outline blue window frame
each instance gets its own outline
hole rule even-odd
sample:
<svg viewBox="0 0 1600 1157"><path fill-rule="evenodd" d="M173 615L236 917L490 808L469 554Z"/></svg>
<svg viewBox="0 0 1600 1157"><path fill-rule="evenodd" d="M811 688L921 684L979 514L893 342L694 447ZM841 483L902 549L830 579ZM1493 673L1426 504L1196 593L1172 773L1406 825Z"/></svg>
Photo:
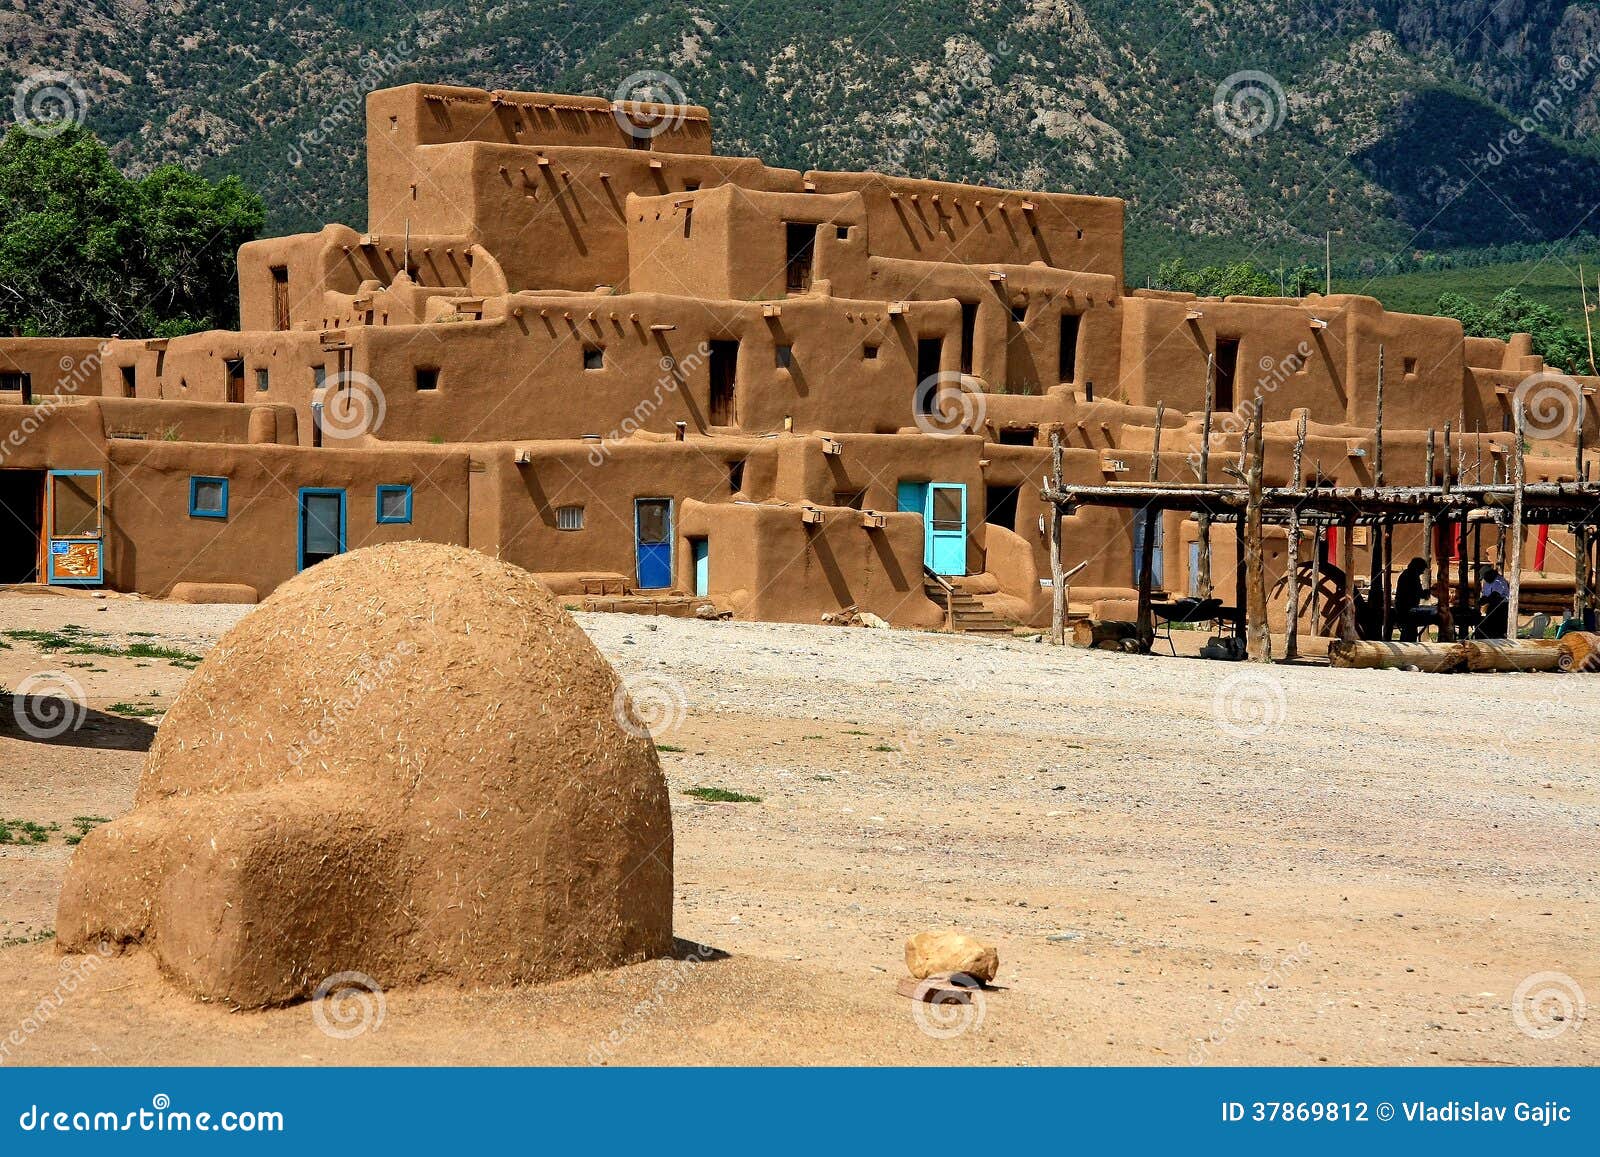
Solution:
<svg viewBox="0 0 1600 1157"><path fill-rule="evenodd" d="M228 518L229 502L229 484L227 478L206 476L191 476L189 495L189 517L224 519Z"/></svg>
<svg viewBox="0 0 1600 1157"><path fill-rule="evenodd" d="M376 494L376 521L380 524L408 524L412 522L413 489L411 485L391 484L377 485Z"/></svg>

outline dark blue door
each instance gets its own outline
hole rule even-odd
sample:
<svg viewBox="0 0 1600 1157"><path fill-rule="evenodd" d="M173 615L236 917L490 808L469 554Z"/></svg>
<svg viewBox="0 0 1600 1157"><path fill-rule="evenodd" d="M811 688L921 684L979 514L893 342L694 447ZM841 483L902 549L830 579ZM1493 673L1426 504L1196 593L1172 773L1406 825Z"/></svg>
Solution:
<svg viewBox="0 0 1600 1157"><path fill-rule="evenodd" d="M636 534L637 584L639 589L663 589L672 587L672 500L664 498L636 499Z"/></svg>

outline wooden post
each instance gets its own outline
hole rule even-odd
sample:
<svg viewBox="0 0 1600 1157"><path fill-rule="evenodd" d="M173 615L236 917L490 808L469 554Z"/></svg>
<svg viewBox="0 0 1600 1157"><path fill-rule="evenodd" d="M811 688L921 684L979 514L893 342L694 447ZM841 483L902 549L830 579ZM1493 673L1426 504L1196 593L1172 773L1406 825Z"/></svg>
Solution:
<svg viewBox="0 0 1600 1157"><path fill-rule="evenodd" d="M1340 638L1352 642L1357 640L1355 605L1354 556L1354 531L1356 523L1354 517L1344 521L1341 537L1341 565L1345 578L1344 602L1341 615Z"/></svg>
<svg viewBox="0 0 1600 1157"><path fill-rule="evenodd" d="M1288 526L1286 586L1286 641L1285 660L1295 660L1298 656L1299 584L1298 577L1300 528L1298 505L1303 478L1302 462L1307 429L1307 411L1302 410L1299 416L1292 468L1292 487L1297 493L1295 506L1290 512Z"/></svg>
<svg viewBox="0 0 1600 1157"><path fill-rule="evenodd" d="M1434 592L1438 603L1440 620L1438 632L1440 641L1454 640L1455 634L1450 607L1450 562L1454 531L1449 517L1441 516L1438 522L1440 533L1438 568L1437 576L1434 582ZM1449 495L1452 483L1452 424L1447 420L1443 429L1443 452L1441 494Z"/></svg>
<svg viewBox="0 0 1600 1157"><path fill-rule="evenodd" d="M1433 574L1433 544L1434 520L1431 510L1424 513L1422 522L1423 536L1423 555L1426 566L1425 573ZM1436 432L1431 427L1427 433L1425 465L1425 486L1432 488L1435 484L1435 448Z"/></svg>
<svg viewBox="0 0 1600 1157"><path fill-rule="evenodd" d="M1153 485L1159 481L1160 461L1160 449L1165 406L1164 401L1158 401L1156 408L1156 413L1151 460L1149 470L1149 480Z"/></svg>
<svg viewBox="0 0 1600 1157"><path fill-rule="evenodd" d="M1381 639L1389 639L1391 604L1389 585L1390 561L1388 556L1390 523L1388 517L1381 517L1374 526L1371 541L1371 571L1369 589L1376 601L1374 611ZM1376 395L1374 471L1374 485L1382 489L1385 483L1384 431L1385 347L1381 342L1378 351L1378 369Z"/></svg>
<svg viewBox="0 0 1600 1157"><path fill-rule="evenodd" d="M1210 537L1211 522L1209 514L1201 513L1197 519L1197 580L1197 587L1200 599L1212 598L1212 557ZM1208 482L1210 444L1215 396L1215 352L1208 353L1205 403L1203 415L1200 457L1199 482Z"/></svg>
<svg viewBox="0 0 1600 1157"><path fill-rule="evenodd" d="M1052 608L1051 643L1057 646L1064 646L1064 630L1066 606L1061 548L1062 516L1060 506L1052 501L1047 526L1052 583ZM1063 453L1060 431L1057 427L1051 431L1052 477L1053 487L1058 494L1062 486Z"/></svg>
<svg viewBox="0 0 1600 1157"><path fill-rule="evenodd" d="M1514 423L1515 448L1512 461L1514 490L1510 548L1510 562L1506 576L1509 584L1507 630L1507 639L1517 639L1518 632L1525 479L1523 454L1524 414L1522 402L1518 399L1515 406Z"/></svg>
<svg viewBox="0 0 1600 1157"><path fill-rule="evenodd" d="M1587 522L1580 522L1574 525L1574 583L1573 616L1577 621L1580 629L1587 629L1588 592L1590 579L1588 568L1589 545L1589 531ZM1575 481L1582 483L1584 472L1585 427L1586 417L1586 395L1584 387L1580 384L1578 401L1575 464ZM1591 344L1591 367L1593 361ZM1588 320L1586 304L1586 325Z"/></svg>
<svg viewBox="0 0 1600 1157"><path fill-rule="evenodd" d="M1262 400L1258 393L1253 402L1251 449L1247 476L1248 498L1246 511L1247 591L1246 617L1247 654L1252 662L1271 662L1272 657L1264 567L1264 548L1261 503L1262 499L1264 444Z"/></svg>
<svg viewBox="0 0 1600 1157"><path fill-rule="evenodd" d="M1152 503L1144 508L1136 517L1142 519L1143 533L1139 555L1139 572L1137 626L1141 651L1146 654L1152 649L1154 634L1152 603L1152 579L1154 542L1157 523L1161 516L1161 510Z"/></svg>

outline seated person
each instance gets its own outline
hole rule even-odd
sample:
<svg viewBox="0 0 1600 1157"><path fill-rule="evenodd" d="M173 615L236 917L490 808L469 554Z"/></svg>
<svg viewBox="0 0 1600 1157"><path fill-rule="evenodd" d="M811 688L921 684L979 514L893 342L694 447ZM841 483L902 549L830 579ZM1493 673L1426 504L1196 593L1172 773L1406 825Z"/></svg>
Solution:
<svg viewBox="0 0 1600 1157"><path fill-rule="evenodd" d="M1480 601L1479 607L1482 617L1476 631L1478 638L1489 639L1505 638L1509 608L1509 584L1493 565L1485 565L1479 569Z"/></svg>
<svg viewBox="0 0 1600 1157"><path fill-rule="evenodd" d="M1424 581L1428 565L1422 557L1414 557L1397 580L1394 601L1394 616L1400 627L1400 642L1417 642L1419 628L1440 623L1439 607L1423 601L1427 589Z"/></svg>

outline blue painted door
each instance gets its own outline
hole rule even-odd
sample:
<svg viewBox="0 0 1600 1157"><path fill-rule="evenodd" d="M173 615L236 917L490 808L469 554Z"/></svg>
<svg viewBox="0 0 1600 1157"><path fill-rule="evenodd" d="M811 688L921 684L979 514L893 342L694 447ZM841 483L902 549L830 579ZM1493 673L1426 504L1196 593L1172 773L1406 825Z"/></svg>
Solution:
<svg viewBox="0 0 1600 1157"><path fill-rule="evenodd" d="M694 592L696 596L705 597L709 592L709 544L706 538L690 539L695 578Z"/></svg>
<svg viewBox="0 0 1600 1157"><path fill-rule="evenodd" d="M47 547L45 581L51 585L100 585L104 572L103 550L104 546L102 476L99 470L49 470L46 496Z"/></svg>
<svg viewBox="0 0 1600 1157"><path fill-rule="evenodd" d="M1158 517L1154 523L1154 540L1152 544L1151 573L1151 586L1156 589L1164 589L1164 518ZM1144 512L1135 512L1133 519L1133 586L1139 586L1146 521ZM1195 556L1197 567L1197 546Z"/></svg>
<svg viewBox="0 0 1600 1157"><path fill-rule="evenodd" d="M636 551L638 588L643 590L670 588L672 584L672 500L665 498L644 498L636 500Z"/></svg>
<svg viewBox="0 0 1600 1157"><path fill-rule="evenodd" d="M345 490L330 488L302 488L299 492L300 511L299 526L298 568L302 570L345 551L346 537Z"/></svg>
<svg viewBox="0 0 1600 1157"><path fill-rule="evenodd" d="M964 485L932 482L902 481L897 484L897 510L922 515L925 528L924 565L939 575L966 575L966 489Z"/></svg>
<svg viewBox="0 0 1600 1157"><path fill-rule="evenodd" d="M928 502L925 518L926 531L925 552L926 563L936 574L958 576L966 574L966 547L967 533L966 486L934 482L928 485Z"/></svg>

